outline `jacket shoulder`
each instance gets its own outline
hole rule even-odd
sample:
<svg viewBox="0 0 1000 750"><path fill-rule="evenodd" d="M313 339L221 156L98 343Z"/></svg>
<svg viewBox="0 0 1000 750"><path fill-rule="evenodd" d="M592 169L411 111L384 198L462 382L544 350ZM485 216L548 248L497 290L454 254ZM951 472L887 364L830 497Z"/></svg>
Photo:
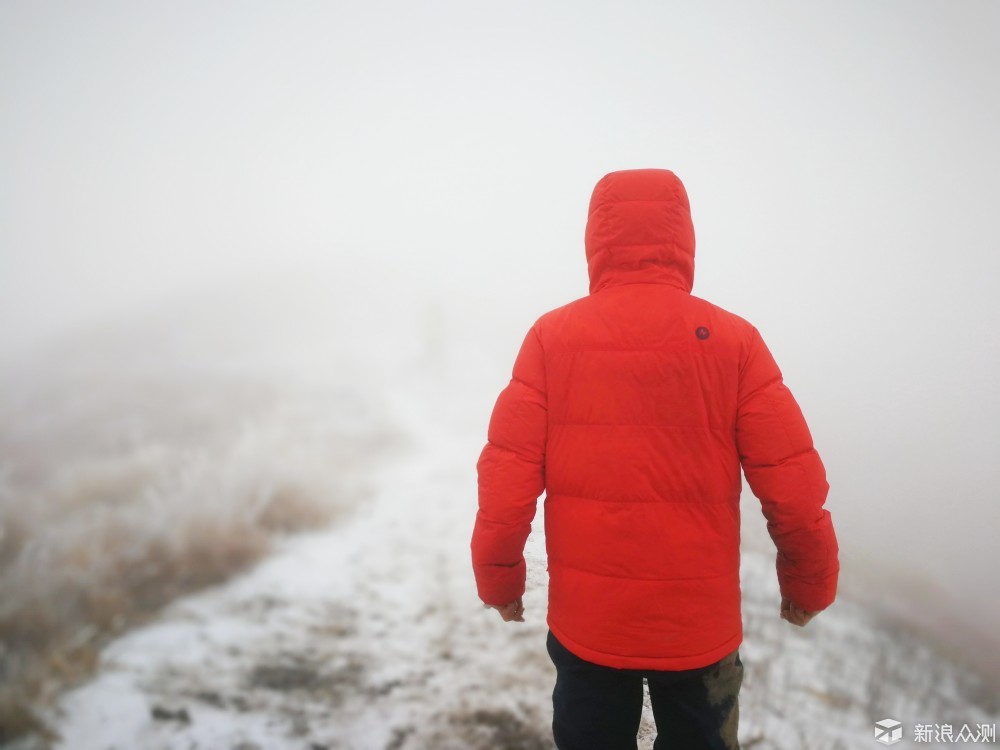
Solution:
<svg viewBox="0 0 1000 750"><path fill-rule="evenodd" d="M731 326L735 329L747 334L751 333L754 327L750 322L741 316L731 311L702 298L690 294L691 303L694 307L699 308L712 315L718 320L723 321Z"/></svg>
<svg viewBox="0 0 1000 750"><path fill-rule="evenodd" d="M549 310L538 317L533 325L533 327L539 335L542 338L567 322L587 312L593 305L592 295L586 295L555 308Z"/></svg>

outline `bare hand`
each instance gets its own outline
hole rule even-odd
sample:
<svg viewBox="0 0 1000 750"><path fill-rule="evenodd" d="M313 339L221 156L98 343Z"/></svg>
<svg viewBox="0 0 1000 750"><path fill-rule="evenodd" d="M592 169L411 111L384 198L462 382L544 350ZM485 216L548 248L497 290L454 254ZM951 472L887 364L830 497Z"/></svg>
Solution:
<svg viewBox="0 0 1000 750"><path fill-rule="evenodd" d="M524 610L522 600L520 598L505 605L486 605L489 607L497 610L505 623L513 621L520 622L524 622L523 614Z"/></svg>
<svg viewBox="0 0 1000 750"><path fill-rule="evenodd" d="M782 618L795 625L803 627L819 613L818 611L811 612L801 608L786 598L782 597L780 614Z"/></svg>

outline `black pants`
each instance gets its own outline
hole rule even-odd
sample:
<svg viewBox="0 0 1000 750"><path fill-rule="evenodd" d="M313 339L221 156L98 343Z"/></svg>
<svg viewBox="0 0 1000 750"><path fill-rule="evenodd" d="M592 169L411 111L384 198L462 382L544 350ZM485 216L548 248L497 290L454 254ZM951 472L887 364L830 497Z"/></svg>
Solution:
<svg viewBox="0 0 1000 750"><path fill-rule="evenodd" d="M676 671L619 669L593 664L572 654L548 631L547 649L558 673L553 694L553 734L558 750L636 750L643 700L643 678L648 682L651 703L658 733L654 746L655 750L737 750L738 695L743 675L743 666L737 650L712 665L696 669Z"/></svg>

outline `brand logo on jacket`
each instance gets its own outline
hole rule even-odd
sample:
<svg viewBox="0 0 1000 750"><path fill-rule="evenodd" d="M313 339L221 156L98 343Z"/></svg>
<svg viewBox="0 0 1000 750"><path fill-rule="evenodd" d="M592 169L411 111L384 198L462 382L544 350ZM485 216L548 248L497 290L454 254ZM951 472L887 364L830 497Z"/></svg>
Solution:
<svg viewBox="0 0 1000 750"><path fill-rule="evenodd" d="M699 326L695 331L696 337L701 340L705 340L709 338L710 332L708 328L703 326Z"/></svg>

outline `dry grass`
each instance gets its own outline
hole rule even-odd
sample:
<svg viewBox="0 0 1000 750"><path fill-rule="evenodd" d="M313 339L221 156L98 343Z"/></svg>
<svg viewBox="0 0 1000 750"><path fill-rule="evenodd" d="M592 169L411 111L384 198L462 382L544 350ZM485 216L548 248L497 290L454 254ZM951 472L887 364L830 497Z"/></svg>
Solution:
<svg viewBox="0 0 1000 750"><path fill-rule="evenodd" d="M338 420L338 404L288 398L251 410L228 403L222 390L213 398L186 398L179 394L144 413L141 438L125 441L82 428L74 414L54 423L49 412L44 423L24 415L18 424L0 424L0 635L0 743L26 733L45 734L30 707L51 701L62 689L93 673L103 644L120 632L145 621L178 596L224 581L266 555L274 537L329 523L351 506L364 485L358 469L385 444L386 435L371 417L358 421L356 404L344 409L354 416ZM177 413L187 410L187 424L213 424L198 437L187 430L156 429L177 422ZM105 412L109 419L120 415L114 398L105 393ZM206 415L202 404L212 404L213 414Z"/></svg>

